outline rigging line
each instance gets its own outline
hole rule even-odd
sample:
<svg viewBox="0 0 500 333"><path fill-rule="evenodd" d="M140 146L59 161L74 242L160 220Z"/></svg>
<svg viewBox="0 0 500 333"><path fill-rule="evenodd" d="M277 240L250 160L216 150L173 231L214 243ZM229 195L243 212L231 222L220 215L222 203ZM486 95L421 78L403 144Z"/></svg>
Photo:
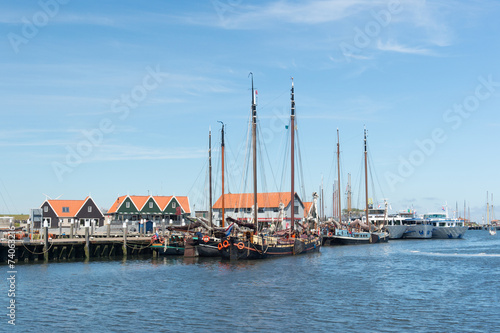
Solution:
<svg viewBox="0 0 500 333"><path fill-rule="evenodd" d="M278 99L280 98L285 94L289 93L289 90L287 89L285 90L280 94L276 97L268 102L268 103L263 106L259 107L259 110L263 110L264 109L268 106L273 103Z"/></svg>
<svg viewBox="0 0 500 333"><path fill-rule="evenodd" d="M303 171L303 166L302 162L300 144L298 131L296 131L297 142L296 143L298 154L298 159L297 164L299 172L299 188L300 186L302 191L301 196L303 201L306 201L305 186Z"/></svg>
<svg viewBox="0 0 500 333"><path fill-rule="evenodd" d="M276 180L276 177L272 167L271 160L269 156L269 151L268 153L267 145L264 144L264 150L266 154L267 160L269 164L269 167L271 171L272 177L274 183L274 187L276 188L276 191L278 188Z"/></svg>
<svg viewBox="0 0 500 333"><path fill-rule="evenodd" d="M369 167L372 168L373 168L375 177L375 181L376 180L380 190L382 197L382 199L385 198L385 197L381 183L375 168L371 166ZM368 154L370 158L370 161L373 161L369 147L369 145L367 142L368 150Z"/></svg>
<svg viewBox="0 0 500 333"><path fill-rule="evenodd" d="M362 190L364 181L363 169L364 161L364 157L362 153L361 159L360 166L359 166L357 178L358 182L357 201L357 209L362 209L359 207L364 207L364 205L361 205L361 199L363 196L364 190Z"/></svg>
<svg viewBox="0 0 500 333"><path fill-rule="evenodd" d="M11 203L11 208L15 210L16 212L18 211L11 196L4 183L2 179L0 177L0 182L2 185ZM3 196L2 197L3 199ZM4 201L5 203L5 200ZM6 206L7 208L7 205ZM10 215L10 212L9 213Z"/></svg>
<svg viewBox="0 0 500 333"><path fill-rule="evenodd" d="M251 119L251 111L247 127L247 135L245 147L245 158L243 164L244 170L243 168L243 173L240 185L240 191L237 206L241 212L242 200L243 193L246 193L247 186L249 173L250 156L251 150L251 126L252 128ZM242 213L239 214L242 215Z"/></svg>
<svg viewBox="0 0 500 333"><path fill-rule="evenodd" d="M282 160L283 164L282 171L282 177L280 187L280 192L282 192L284 187L285 187L285 180L287 173L288 169L287 168L289 159L290 149L288 148L290 145L291 136L290 134L290 130L289 130L285 132L286 142L283 151L284 157ZM288 129L290 129L291 120L289 119L288 125Z"/></svg>

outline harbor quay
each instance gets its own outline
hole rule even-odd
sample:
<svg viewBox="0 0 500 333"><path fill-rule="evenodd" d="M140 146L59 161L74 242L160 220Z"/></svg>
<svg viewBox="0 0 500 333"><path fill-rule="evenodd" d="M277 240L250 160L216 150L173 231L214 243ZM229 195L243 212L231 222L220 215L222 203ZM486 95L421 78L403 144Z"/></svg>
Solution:
<svg viewBox="0 0 500 333"><path fill-rule="evenodd" d="M0 264L5 264L13 262L24 262L53 261L75 259L106 258L114 258L139 255L147 255L156 256L158 252L150 247L152 240L151 235L122 232L119 234L96 233L92 235L87 229L81 233L72 236L66 235L59 235L52 233L47 228L47 233L38 234L16 233L4 233L0 243Z"/></svg>

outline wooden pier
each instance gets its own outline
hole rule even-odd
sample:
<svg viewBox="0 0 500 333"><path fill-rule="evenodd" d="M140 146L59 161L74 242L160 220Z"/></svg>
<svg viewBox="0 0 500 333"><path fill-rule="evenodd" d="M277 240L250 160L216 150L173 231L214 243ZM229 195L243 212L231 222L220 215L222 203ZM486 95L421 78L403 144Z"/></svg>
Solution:
<svg viewBox="0 0 500 333"><path fill-rule="evenodd" d="M95 235L96 236L77 238L59 238L53 239L31 240L26 238L21 240L12 240L4 239L0 241L0 264L11 262L10 260L17 262L47 261L56 260L99 258L115 258L119 256L148 255L156 256L157 252L150 247L151 243L151 236L135 236L131 235L127 237L120 236L114 237L101 236Z"/></svg>

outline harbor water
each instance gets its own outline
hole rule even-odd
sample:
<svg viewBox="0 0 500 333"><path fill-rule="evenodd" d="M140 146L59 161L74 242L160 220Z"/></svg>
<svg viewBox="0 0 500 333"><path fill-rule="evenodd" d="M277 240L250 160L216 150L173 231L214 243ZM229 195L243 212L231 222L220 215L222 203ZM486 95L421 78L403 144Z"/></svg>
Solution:
<svg viewBox="0 0 500 333"><path fill-rule="evenodd" d="M469 231L462 240L396 240L381 244L335 247L322 247L321 253L268 260L232 262L208 258L185 259L181 257L135 258L120 260L98 260L16 264L16 326L9 325L6 315L0 325L1 332L173 332L180 331L203 332L404 332L499 332L500 326L500 236L490 236L487 231ZM2 307L6 314L8 285L6 281L2 286ZM8 269L5 264L2 268L5 277Z"/></svg>

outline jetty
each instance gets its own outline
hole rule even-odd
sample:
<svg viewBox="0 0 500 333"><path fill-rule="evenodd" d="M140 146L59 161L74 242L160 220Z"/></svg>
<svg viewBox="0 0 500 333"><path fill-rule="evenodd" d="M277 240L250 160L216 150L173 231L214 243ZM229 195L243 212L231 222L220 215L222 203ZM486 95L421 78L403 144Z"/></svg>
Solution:
<svg viewBox="0 0 500 333"><path fill-rule="evenodd" d="M64 236L47 233L40 235L29 235L24 233L14 232L6 234L0 241L0 264L4 263L41 261L76 259L105 258L113 258L126 256L143 255L148 255L157 256L158 252L151 247L152 243L151 235L122 233L121 235L98 234L90 235L88 231L84 235Z"/></svg>

